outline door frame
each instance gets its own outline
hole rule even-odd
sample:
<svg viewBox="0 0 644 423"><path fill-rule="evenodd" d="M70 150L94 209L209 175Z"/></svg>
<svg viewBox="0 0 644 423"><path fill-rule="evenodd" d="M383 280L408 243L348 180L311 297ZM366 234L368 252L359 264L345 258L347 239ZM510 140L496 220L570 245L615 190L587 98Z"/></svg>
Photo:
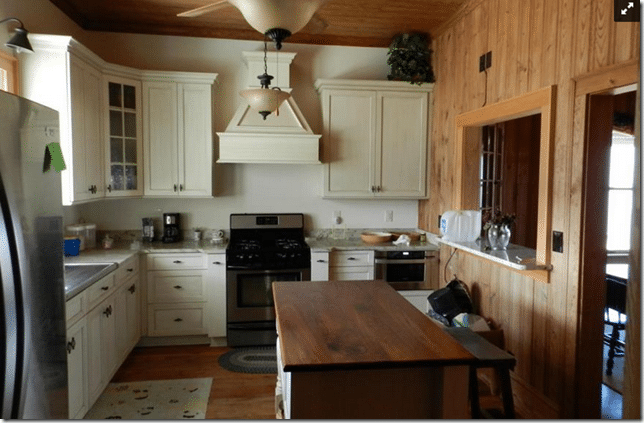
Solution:
<svg viewBox="0 0 644 423"><path fill-rule="evenodd" d="M598 174L597 159L603 153L597 150L606 147L590 143L590 135L606 129L601 127L593 117L593 103L600 106L602 94L613 95L638 89L639 61L632 61L627 63L609 67L599 72L575 78L573 148L573 166L580 166L579 173L573 174L573 178L580 178L579 185L581 192L577 206L571 208L571 222L579 221L578 256L571 255L570 270L577 272L578 282L578 310L575 373L575 393L576 391L575 418L599 418L603 364L603 320L602 316L605 299L605 285L604 272L599 272L598 257L605 254L605 234L597 234L595 218L605 216L606 206L598 208L596 203L603 193L597 190L604 190L600 183L608 178L606 173L596 178L591 177L593 173ZM639 298L626 309L630 319L632 314L639 322ZM639 274L629 276L629 287L640 285ZM640 336L627 329L627 336L631 336L631 341L639 346ZM636 143L636 157L641 154L638 141ZM636 378L639 386L640 376L638 367ZM599 167L607 169L607 162ZM624 374L632 369L627 366ZM597 280L602 282L598 288ZM626 391L623 399L627 398Z"/></svg>

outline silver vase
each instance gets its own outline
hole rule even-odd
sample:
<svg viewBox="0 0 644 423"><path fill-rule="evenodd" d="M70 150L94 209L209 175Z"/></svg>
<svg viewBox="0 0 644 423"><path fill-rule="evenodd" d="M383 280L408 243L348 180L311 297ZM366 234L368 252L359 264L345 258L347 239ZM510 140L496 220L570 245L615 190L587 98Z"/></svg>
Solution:
<svg viewBox="0 0 644 423"><path fill-rule="evenodd" d="M492 250L506 250L510 240L511 232L510 225L506 224L493 224L488 228L487 235L489 245Z"/></svg>

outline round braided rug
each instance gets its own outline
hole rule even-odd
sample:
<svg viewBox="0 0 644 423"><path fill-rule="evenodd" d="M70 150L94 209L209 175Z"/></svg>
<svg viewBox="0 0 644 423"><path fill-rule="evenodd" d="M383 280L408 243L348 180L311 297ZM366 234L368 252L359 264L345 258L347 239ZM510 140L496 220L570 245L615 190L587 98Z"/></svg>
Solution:
<svg viewBox="0 0 644 423"><path fill-rule="evenodd" d="M257 346L255 347L239 347L225 353L219 357L218 362L224 369L235 372L260 374L277 373L276 350L274 346Z"/></svg>

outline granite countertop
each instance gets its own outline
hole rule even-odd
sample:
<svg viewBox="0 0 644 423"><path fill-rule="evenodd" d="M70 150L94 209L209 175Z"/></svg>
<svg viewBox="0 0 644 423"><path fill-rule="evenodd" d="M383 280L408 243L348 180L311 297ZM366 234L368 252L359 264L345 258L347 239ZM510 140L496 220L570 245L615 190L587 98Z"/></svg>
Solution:
<svg viewBox="0 0 644 423"><path fill-rule="evenodd" d="M415 232L424 233L424 231L416 229L347 229L343 231L338 231L335 237L333 231L327 230L314 231L306 240L312 252L319 252L335 250L378 250L383 251L408 250L415 250L436 251L441 248L429 239L425 242L412 242L408 245L404 244L398 245L393 243L393 241L383 243L373 244L365 243L360 236L363 231L380 232L389 232L404 233Z"/></svg>

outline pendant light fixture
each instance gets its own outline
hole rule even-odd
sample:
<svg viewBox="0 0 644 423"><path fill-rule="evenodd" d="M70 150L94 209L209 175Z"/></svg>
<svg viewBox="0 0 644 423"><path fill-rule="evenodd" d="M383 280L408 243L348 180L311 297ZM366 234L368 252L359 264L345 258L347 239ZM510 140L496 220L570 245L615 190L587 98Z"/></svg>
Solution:
<svg viewBox="0 0 644 423"><path fill-rule="evenodd" d="M33 52L33 49L29 41L27 36L28 32L24 27L23 23L19 19L12 17L0 20L0 23L11 21L15 21L21 25L14 29L14 34L5 44L6 46L11 48L15 50L19 53L24 52Z"/></svg>
<svg viewBox="0 0 644 423"><path fill-rule="evenodd" d="M275 78L267 73L267 41L265 37L264 44L264 74L257 76L260 81L261 88L243 90L239 94L248 101L250 108L258 112L266 121L266 117L277 110L284 101L290 97L289 93L283 91L278 87L270 88L271 79Z"/></svg>

